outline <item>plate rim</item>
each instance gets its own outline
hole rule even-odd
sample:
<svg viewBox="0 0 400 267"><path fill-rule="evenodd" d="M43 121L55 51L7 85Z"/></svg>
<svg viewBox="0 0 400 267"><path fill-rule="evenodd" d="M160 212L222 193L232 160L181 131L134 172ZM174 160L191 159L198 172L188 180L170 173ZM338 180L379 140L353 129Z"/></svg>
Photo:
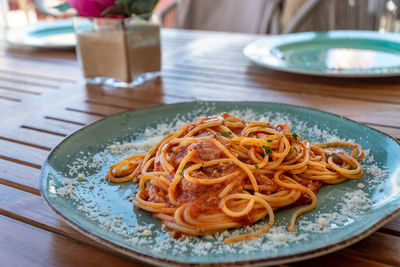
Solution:
<svg viewBox="0 0 400 267"><path fill-rule="evenodd" d="M295 262L314 258L334 252L349 246L367 237L376 231L385 224L399 215L400 215L400 206L389 214L383 217L372 226L360 233L347 239L325 246L315 249L295 254L252 260L216 262L206 263L202 262L194 263L184 263L180 261L173 261L144 254L117 244L89 231L62 213L50 200L45 190L46 174L45 176L46 167L50 158L59 148L59 147L71 137L84 130L96 124L108 119L141 110L143 111L161 108L168 106L175 106L193 104L193 103L232 104L238 103L245 104L269 104L293 107L312 111L334 116L339 119L346 120L374 131L387 137L400 146L400 142L391 136L377 129L375 129L367 125L337 114L313 108L296 105L277 102L255 101L191 101L168 104L162 104L139 109L120 112L100 119L88 124L81 128L69 134L55 146L51 150L47 156L41 167L40 180L40 193L46 205L61 219L74 229L88 237L101 245L112 250L108 252L115 252L135 260L139 260L150 264L162 266L197 266L201 265L216 266L223 264L228 264L234 266L244 265L249 266L267 266Z"/></svg>
<svg viewBox="0 0 400 267"><path fill-rule="evenodd" d="M277 35L271 35L267 36L259 37L248 43L246 45L242 50L242 52L250 61L259 66L274 70L290 73L307 75L314 76L328 77L349 78L368 78L391 77L395 77L400 75L400 68L397 72L383 73L357 73L333 72L305 70L297 68L290 68L267 63L267 62L260 61L254 58L249 51L251 47L256 43L265 40L277 40L278 38L287 37L307 35L334 34L332 35L340 34L344 34L355 33L359 36L353 37L351 39L357 39L357 37L364 37L374 35L384 35L394 37L400 37L400 33L398 36L396 33L390 32L381 33L377 31L353 30L332 30L330 31L313 31L293 33ZM278 44L266 46L270 53ZM397 42L400 46L400 38ZM292 44L299 41L289 42ZM334 38L340 38L339 36Z"/></svg>
<svg viewBox="0 0 400 267"><path fill-rule="evenodd" d="M14 40L9 38L9 33L15 31L20 31L24 38L33 32L35 32L30 29L31 26L38 24L43 24L43 26L46 26L46 24L50 24L50 22L57 22L66 23L70 21L72 26L72 28L71 26L72 32L70 33L74 33L74 29L72 23L72 19L60 19L62 20L48 21L40 21L34 24L30 25L28 25L24 28L10 29L6 29L3 33L3 40L8 44L13 46L25 48L48 49L72 49L76 47L77 42L76 39L74 44L41 44L25 42L24 40ZM50 28L56 28L51 26L50 26Z"/></svg>

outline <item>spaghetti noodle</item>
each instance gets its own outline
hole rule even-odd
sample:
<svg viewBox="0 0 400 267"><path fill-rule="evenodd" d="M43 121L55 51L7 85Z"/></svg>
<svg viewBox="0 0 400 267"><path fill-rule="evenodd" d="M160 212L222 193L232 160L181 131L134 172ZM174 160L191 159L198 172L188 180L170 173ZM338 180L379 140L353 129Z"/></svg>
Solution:
<svg viewBox="0 0 400 267"><path fill-rule="evenodd" d="M317 202L316 194L322 185L341 183L349 179L358 179L364 175L359 161L365 154L359 145L348 142L337 142L314 144L300 140L300 136L291 132L288 124L279 124L275 126L265 122L241 120L226 113L201 119L185 125L180 129L167 135L147 153L135 155L124 159L110 167L106 178L115 183L132 181L140 185L134 204L138 208L151 212L176 234L181 234L201 236L230 228L235 228L252 224L267 217L269 223L253 232L224 239L226 243L237 242L258 236L271 228L274 222L274 210L286 207L304 206L294 212L289 223L288 231L294 231L296 218L300 215L313 209ZM352 150L351 154L337 147L346 147Z"/></svg>

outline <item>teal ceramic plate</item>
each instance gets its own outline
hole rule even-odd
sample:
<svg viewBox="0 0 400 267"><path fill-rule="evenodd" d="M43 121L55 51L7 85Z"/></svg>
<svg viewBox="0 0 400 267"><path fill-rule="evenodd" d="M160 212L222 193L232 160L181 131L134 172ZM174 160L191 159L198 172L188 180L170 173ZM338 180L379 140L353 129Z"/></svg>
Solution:
<svg viewBox="0 0 400 267"><path fill-rule="evenodd" d="M270 68L288 72L324 76L347 77L369 77L394 76L400 74L400 34L396 33L383 33L368 31L329 31L327 32L308 32L274 36L261 38L247 45L244 50L244 54L256 64Z"/></svg>
<svg viewBox="0 0 400 267"><path fill-rule="evenodd" d="M74 32L72 20L68 19L63 20L47 21L42 21L24 28L11 29L5 32L5 40L10 44L18 46L30 47L39 48L62 49L67 49L74 48L76 44L76 40Z"/></svg>
<svg viewBox="0 0 400 267"><path fill-rule="evenodd" d="M311 258L337 250L354 243L370 234L400 213L400 145L392 138L371 128L332 114L296 106L273 103L255 102L195 102L162 106L117 114L94 123L72 134L54 148L43 165L41 177L41 192L49 206L72 226L94 240L114 250L133 258L157 265L208 264L228 263L232 264L265 265L279 264ZM273 123L284 122L291 124L292 131L313 142L318 142L335 139L353 140L364 147L368 155L362 163L365 173L364 177L359 180L353 180L340 184L323 187L318 194L318 205L314 210L301 216L297 221L297 231L291 234L286 230L291 215L296 208L277 211L274 227L269 233L246 243L237 243L229 246L220 244L224 236L230 234L232 230L219 235L202 238L175 239L147 212L135 209L132 203L133 193L139 188L133 183L115 184L107 182L104 177L110 165L130 154L142 150L146 150L157 140L157 136L165 135L171 127L179 121L192 121L200 116L217 114L222 112L230 112L246 119L255 118L269 121ZM261 222L252 227L238 230L242 232L251 231L265 222Z"/></svg>

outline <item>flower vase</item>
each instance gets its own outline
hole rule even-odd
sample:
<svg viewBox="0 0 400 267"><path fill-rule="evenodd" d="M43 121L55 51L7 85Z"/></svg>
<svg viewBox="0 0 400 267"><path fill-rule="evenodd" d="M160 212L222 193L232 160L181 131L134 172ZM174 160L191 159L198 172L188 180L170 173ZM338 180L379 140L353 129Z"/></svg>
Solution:
<svg viewBox="0 0 400 267"><path fill-rule="evenodd" d="M135 86L159 75L161 67L160 29L158 25L152 21L136 16L136 17L124 19L74 17L74 27L77 38L77 48L78 56L86 82L91 83L128 87Z"/></svg>

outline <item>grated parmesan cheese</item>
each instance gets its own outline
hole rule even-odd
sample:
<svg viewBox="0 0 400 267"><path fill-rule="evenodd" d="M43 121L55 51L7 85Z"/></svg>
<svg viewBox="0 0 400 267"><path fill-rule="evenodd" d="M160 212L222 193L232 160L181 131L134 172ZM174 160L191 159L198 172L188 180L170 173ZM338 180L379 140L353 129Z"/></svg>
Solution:
<svg viewBox="0 0 400 267"><path fill-rule="evenodd" d="M204 256L210 253L218 255L224 255L228 253L234 253L246 255L257 251L273 252L282 247L288 247L294 244L308 241L312 233L327 233L341 225L345 225L365 213L372 205L368 195L360 189L375 187L388 175L387 168L379 167L370 152L366 150L365 157L361 162L364 172L373 178L357 184L358 190L345 193L340 199L334 198L340 204L329 212L322 213L317 209L310 213L302 216L297 220L298 227L296 232L288 232L287 227L289 222L277 220L268 233L248 241L224 245L219 245L225 238L254 231L266 224L266 222L260 222L254 225L208 235L202 238L185 236L179 239L172 237L164 225L157 227L153 224L140 225L140 212L135 216L132 211L133 205L128 199L137 188L137 185L114 185L105 179L104 174L109 166L129 154L146 152L150 148L161 140L164 135L179 128L196 117L214 114L215 106L209 105L202 110L187 116L178 116L169 123L160 123L153 127L146 128L140 136L135 136L135 141L122 143L117 141L107 146L97 156L81 152L72 164L68 164L70 177L55 184L55 193L60 197L73 199L77 204L76 209L84 214L91 220L98 222L101 228L124 237L126 242L136 246L142 246L155 254L166 253ZM284 122L290 125L294 131L300 135L309 137L312 142L334 141L338 140L337 131L324 130L303 121L299 121L285 114L270 112L259 114L250 109L240 111L236 110L227 112L246 120L263 120L275 124ZM111 195L120 197L122 201L118 203L122 207L115 207ZM105 199L100 204L99 199Z"/></svg>

